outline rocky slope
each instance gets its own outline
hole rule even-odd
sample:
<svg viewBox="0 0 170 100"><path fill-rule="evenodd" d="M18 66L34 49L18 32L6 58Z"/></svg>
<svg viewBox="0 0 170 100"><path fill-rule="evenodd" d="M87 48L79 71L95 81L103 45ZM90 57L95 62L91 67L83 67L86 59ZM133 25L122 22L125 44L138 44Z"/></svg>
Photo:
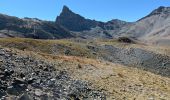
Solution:
<svg viewBox="0 0 170 100"><path fill-rule="evenodd" d="M51 100L55 99L78 100L107 100L138 99L136 100L161 99L168 100L170 97L170 78L154 74L147 71L142 70L132 67L128 67L121 64L123 63L112 63L105 60L93 58L88 58L84 56L73 56L74 52L67 53L63 54L52 54L45 52L38 51L44 49L42 48L35 47L37 51L33 51L33 52L28 49L20 50L14 49L14 46L9 48L5 48L4 46L10 46L8 45L3 45L3 47L0 47L0 79L0 98L10 100L25 100L44 99ZM61 45L55 48L61 48L60 52L62 48L67 48L62 44L64 43L66 47L68 45L64 41L56 42ZM87 47L96 51L97 49L92 46ZM81 45L78 50L81 55L81 49L82 45ZM14 43L16 48L21 46ZM70 46L75 49L75 51L77 46ZM85 43L85 40L80 43ZM40 40L36 40L36 44L37 42ZM101 42L102 44L107 42ZM72 43L71 45L77 45ZM22 42L19 43L24 43L24 41ZM29 44L30 46L33 44Z"/></svg>
<svg viewBox="0 0 170 100"><path fill-rule="evenodd" d="M153 48L152 46L146 46L142 44L120 43L119 41L115 40L84 40L80 39L62 40L42 40L22 39L17 38L15 39L0 39L0 45L10 48L16 48L22 50L26 50L44 53L56 55L60 55L75 56L91 58L96 59L100 59L102 60L120 64L126 66L138 68L144 70L149 71L156 74L168 77L170 77L170 67L169 69L170 63L170 49L168 49L163 53L161 53L165 50L164 48L160 49L162 47L157 48L157 47Z"/></svg>
<svg viewBox="0 0 170 100"><path fill-rule="evenodd" d="M72 78L70 76L66 71L58 69L56 65L54 63L50 63L49 61L38 55L30 52L23 52L21 51L8 49L0 48L0 59L1 57L0 64L0 99L15 100L26 100L45 99L49 100L58 99L72 99L76 100L83 99L100 99L105 100L106 98L104 93L94 89L94 90L90 87L89 83L86 82L81 80L75 80Z"/></svg>

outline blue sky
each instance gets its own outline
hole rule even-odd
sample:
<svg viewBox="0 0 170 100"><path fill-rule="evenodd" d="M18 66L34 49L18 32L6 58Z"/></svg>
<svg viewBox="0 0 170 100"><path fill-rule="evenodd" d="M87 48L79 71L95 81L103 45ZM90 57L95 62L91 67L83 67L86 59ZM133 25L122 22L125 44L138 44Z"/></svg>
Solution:
<svg viewBox="0 0 170 100"><path fill-rule="evenodd" d="M135 21L145 16L151 12L151 11L160 6L170 6L170 0L0 0L0 13L6 14L19 17L21 18L25 17L38 18L45 20L49 20L54 21L57 15L59 15L62 9L63 5L67 5L71 10L87 18L103 21L108 21L112 19L121 19L127 21Z"/></svg>

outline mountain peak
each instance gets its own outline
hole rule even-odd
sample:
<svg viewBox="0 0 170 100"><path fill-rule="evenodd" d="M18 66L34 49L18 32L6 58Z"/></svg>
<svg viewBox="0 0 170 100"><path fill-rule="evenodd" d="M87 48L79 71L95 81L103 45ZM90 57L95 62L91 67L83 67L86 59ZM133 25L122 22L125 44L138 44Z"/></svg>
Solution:
<svg viewBox="0 0 170 100"><path fill-rule="evenodd" d="M69 7L65 5L64 4L63 9L69 9Z"/></svg>
<svg viewBox="0 0 170 100"><path fill-rule="evenodd" d="M170 7L161 6L151 12L150 14L138 20L139 21L140 21L148 17L154 16L155 15L166 14L170 14Z"/></svg>
<svg viewBox="0 0 170 100"><path fill-rule="evenodd" d="M70 7L68 7L65 5L64 5L62 10L62 14L63 13L73 12L68 8Z"/></svg>
<svg viewBox="0 0 170 100"><path fill-rule="evenodd" d="M170 14L170 7L167 7L161 6L159 7L152 12L151 13L150 15L154 15L163 14L161 13L166 14Z"/></svg>
<svg viewBox="0 0 170 100"><path fill-rule="evenodd" d="M92 20L87 19L78 14L77 14L70 10L67 6L63 6L63 9L60 15L58 17L57 15L56 22L57 23L72 31L80 31L89 30L92 28L90 27L94 27L96 26L96 22Z"/></svg>
<svg viewBox="0 0 170 100"><path fill-rule="evenodd" d="M64 12L66 10L70 10L69 7L68 8L65 4L63 7Z"/></svg>

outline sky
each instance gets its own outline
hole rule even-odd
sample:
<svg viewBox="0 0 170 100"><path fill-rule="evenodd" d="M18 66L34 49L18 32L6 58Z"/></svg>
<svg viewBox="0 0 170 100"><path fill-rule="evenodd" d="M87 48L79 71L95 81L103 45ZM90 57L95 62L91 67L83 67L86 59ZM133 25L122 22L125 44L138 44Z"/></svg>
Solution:
<svg viewBox="0 0 170 100"><path fill-rule="evenodd" d="M0 13L1 13L22 18L24 17L37 18L44 20L55 21L56 18L61 12L63 5L67 6L74 12L81 15L86 18L93 19L106 22L107 21L114 19L119 19L131 22L135 21L147 15L148 14L152 11L160 6L170 6L170 0L0 0Z"/></svg>

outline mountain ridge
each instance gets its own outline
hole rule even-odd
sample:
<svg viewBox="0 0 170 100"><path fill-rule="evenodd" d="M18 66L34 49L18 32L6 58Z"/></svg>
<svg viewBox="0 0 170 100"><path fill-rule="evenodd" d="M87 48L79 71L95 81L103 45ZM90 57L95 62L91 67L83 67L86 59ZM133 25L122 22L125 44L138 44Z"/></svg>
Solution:
<svg viewBox="0 0 170 100"><path fill-rule="evenodd" d="M166 41L170 41L170 27L169 29L170 23L170 7L162 7L162 6L156 9L146 16L132 24L132 25L122 28L122 30L117 33L120 36L134 37L146 42L150 42L156 44L160 44L160 41L162 45L169 45L168 42L164 42Z"/></svg>
<svg viewBox="0 0 170 100"><path fill-rule="evenodd" d="M113 19L107 22L98 21L89 19L87 19L78 14L77 14L72 11L66 6L64 6L62 11L58 17L57 15L56 22L57 23L61 25L62 25L68 29L72 31L77 31L81 32L79 31L90 30L92 28L94 28L98 26L102 28L103 29L107 30L107 28L108 24L112 24L111 22L113 22L116 26L117 22L119 26L117 27L121 27L121 21L123 25L125 23L127 22L117 19ZM109 29L111 28L112 30L115 26L113 25L113 26L110 25Z"/></svg>
<svg viewBox="0 0 170 100"><path fill-rule="evenodd" d="M35 18L25 18L19 19L21 18L6 15L2 14L0 16L0 35L3 37L5 37L9 35L12 37L25 37L29 38L44 39L51 39L62 38L73 37L69 31L63 27L59 25L54 23L55 22L45 21Z"/></svg>
<svg viewBox="0 0 170 100"><path fill-rule="evenodd" d="M128 22L117 19L114 19L110 21L106 22L104 22L88 19L80 15L75 13L66 6L63 6L63 10L59 16L58 15L55 22L51 21L45 21L35 18L23 18L21 19L17 17L7 16L9 15L0 14L0 37L21 37L41 39L50 39L71 38L84 38L88 39L88 38L92 39L97 38L102 38L106 39L122 37L123 36L128 37L132 37L143 41L150 40L150 39L155 42L156 41L160 38L161 39L166 39L170 40L169 30L170 8L170 7L166 7L162 6L152 11L151 13L137 21L133 22Z"/></svg>

